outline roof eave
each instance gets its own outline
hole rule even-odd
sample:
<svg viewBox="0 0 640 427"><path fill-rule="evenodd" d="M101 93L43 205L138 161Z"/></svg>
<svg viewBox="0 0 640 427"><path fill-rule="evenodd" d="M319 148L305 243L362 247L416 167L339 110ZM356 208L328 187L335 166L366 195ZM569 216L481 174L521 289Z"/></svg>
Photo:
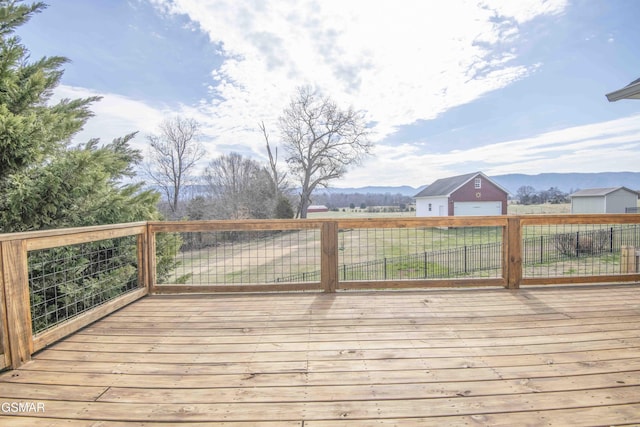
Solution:
<svg viewBox="0 0 640 427"><path fill-rule="evenodd" d="M614 102L623 99L640 99L640 82L633 84L605 95L609 102Z"/></svg>

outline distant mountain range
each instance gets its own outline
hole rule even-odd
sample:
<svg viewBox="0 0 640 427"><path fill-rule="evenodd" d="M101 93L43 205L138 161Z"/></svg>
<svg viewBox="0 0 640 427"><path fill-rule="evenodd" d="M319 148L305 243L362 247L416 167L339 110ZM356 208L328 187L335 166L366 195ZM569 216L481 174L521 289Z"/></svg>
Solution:
<svg viewBox="0 0 640 427"><path fill-rule="evenodd" d="M600 173L544 173L536 175L512 174L490 176L490 178L507 190L511 195L515 195L521 186L530 186L537 190L546 190L552 187L556 187L562 191L568 193L587 188L602 188L624 186L633 190L640 191L640 172L604 172ZM317 192L338 193L358 193L363 194L372 193L383 194L387 193L414 196L427 185L416 188L409 186L371 186L356 188L329 188L320 190Z"/></svg>
<svg viewBox="0 0 640 427"><path fill-rule="evenodd" d="M640 172L604 172L600 173L546 173L535 175L516 174L500 175L491 177L494 181L502 186L514 195L520 187L524 185L528 185L538 190L545 190L552 187L556 187L565 192L574 192L581 189L594 188L603 188L624 186L628 188L636 191L640 190Z"/></svg>

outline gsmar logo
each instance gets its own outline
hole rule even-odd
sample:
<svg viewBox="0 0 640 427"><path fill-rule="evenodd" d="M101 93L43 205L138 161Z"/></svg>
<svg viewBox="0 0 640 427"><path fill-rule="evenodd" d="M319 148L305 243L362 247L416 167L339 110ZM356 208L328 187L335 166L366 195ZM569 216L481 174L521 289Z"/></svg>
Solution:
<svg viewBox="0 0 640 427"><path fill-rule="evenodd" d="M3 402L0 406L0 411L3 413L34 413L45 412L45 406L44 402Z"/></svg>

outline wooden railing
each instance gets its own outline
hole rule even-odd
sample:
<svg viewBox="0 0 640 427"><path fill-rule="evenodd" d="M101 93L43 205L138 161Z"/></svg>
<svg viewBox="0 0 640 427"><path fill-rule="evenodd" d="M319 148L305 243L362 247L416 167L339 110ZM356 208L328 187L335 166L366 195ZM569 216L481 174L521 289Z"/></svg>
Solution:
<svg viewBox="0 0 640 427"><path fill-rule="evenodd" d="M333 292L351 289L390 289L399 288L500 286L513 289L526 285L632 282L640 281L634 262L627 259L640 244L640 214L616 215L507 216L493 217L351 219L167 222L145 222L0 235L0 368L17 367L29 360L34 352L129 303L150 293L305 291ZM60 305L61 301L44 302L45 326L41 328L32 316L38 299L47 299L46 293L34 295L38 283L34 271L55 271L43 280L53 281L72 275L53 265L66 256L42 257L39 251L108 241L133 235L135 254L127 254L127 271L135 276L135 284L114 295L98 299L95 306L82 302L83 309L61 319L47 304ZM157 246L170 237L183 246L176 260L181 273L159 275ZM80 256L78 263L86 262L85 258L95 257L100 260L92 271L109 261L113 248ZM43 267L30 264L32 259L48 258ZM95 286L96 281L87 273L80 280Z"/></svg>
<svg viewBox="0 0 640 427"><path fill-rule="evenodd" d="M147 239L147 222L135 223L8 234L0 235L0 289L0 319L2 319L2 353L4 357L0 357L0 367L17 367L29 360L33 353L148 293L148 289L145 285L148 281L149 273L146 267L149 257ZM65 321L39 334L34 335L32 321L32 296L30 290L29 266L28 257L29 252L118 238L127 236L136 236L136 250L137 265L142 268L137 269L137 281L140 288L108 301Z"/></svg>

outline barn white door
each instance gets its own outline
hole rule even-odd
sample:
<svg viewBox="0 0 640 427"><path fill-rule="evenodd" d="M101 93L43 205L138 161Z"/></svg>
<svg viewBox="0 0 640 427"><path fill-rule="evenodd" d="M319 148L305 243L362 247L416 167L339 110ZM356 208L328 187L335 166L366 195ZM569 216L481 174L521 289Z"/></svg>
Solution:
<svg viewBox="0 0 640 427"><path fill-rule="evenodd" d="M502 215L502 202L488 201L486 202L454 202L454 216L485 216Z"/></svg>

